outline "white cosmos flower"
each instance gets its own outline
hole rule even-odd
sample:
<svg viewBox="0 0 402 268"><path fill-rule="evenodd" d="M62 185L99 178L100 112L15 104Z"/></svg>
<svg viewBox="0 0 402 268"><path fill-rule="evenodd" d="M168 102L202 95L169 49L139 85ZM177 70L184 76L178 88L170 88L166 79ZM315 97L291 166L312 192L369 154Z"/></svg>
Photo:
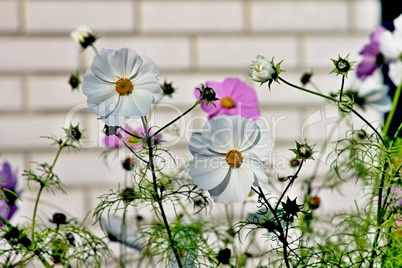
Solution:
<svg viewBox="0 0 402 268"><path fill-rule="evenodd" d="M256 61L253 61L251 65L249 67L249 74L253 81L264 83L272 79L272 75L276 72L271 62L266 58L263 56L259 55L256 57Z"/></svg>
<svg viewBox="0 0 402 268"><path fill-rule="evenodd" d="M83 92L88 98L88 104L89 108L93 113L98 114L103 121L109 126L120 126L129 118L135 119L148 114L151 108L152 104L158 102L162 95L162 91L158 81L160 72L159 69L153 61L145 56L140 56L136 51L127 48L123 48L118 50L106 49L101 50L95 57L91 66L85 74L83 78L82 88Z"/></svg>
<svg viewBox="0 0 402 268"><path fill-rule="evenodd" d="M384 55L386 59L390 61L389 66L389 72L388 74L393 83L397 86L402 85L402 14L393 21L395 29L392 33L389 31L384 31L379 38L380 52Z"/></svg>
<svg viewBox="0 0 402 268"><path fill-rule="evenodd" d="M113 215L109 215L108 218L100 217L100 223L101 227L110 240L115 242L119 242L129 247L137 250L141 250L141 247L138 242L139 237L137 231L131 227L123 223L123 218Z"/></svg>
<svg viewBox="0 0 402 268"><path fill-rule="evenodd" d="M219 203L228 204L234 202L243 202L248 196L252 186L258 187L268 183L268 177L264 170L263 161L267 159L272 148L271 134L266 130L260 129L252 119L247 119L238 115L234 116L221 115L215 117L205 125L201 132L197 132L192 134L189 145L190 151L194 157L189 173L196 185L202 189L208 190L215 202Z"/></svg>

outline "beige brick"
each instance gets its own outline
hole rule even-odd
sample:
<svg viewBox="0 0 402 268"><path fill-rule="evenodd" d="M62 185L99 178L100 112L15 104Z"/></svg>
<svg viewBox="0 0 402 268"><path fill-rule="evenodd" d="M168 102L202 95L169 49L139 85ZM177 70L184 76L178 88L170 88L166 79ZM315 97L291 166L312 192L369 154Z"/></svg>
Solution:
<svg viewBox="0 0 402 268"><path fill-rule="evenodd" d="M212 38L206 37L204 38L200 38L198 43L199 51L198 49L199 66L201 69L216 68L240 68L248 72L248 67L255 59L257 55L263 55L269 59L274 57L278 63L280 60L285 59L284 64L288 67L295 67L298 63L297 46L297 42L296 38L288 37L269 37L265 38L259 37L226 37L216 37Z"/></svg>
<svg viewBox="0 0 402 268"><path fill-rule="evenodd" d="M18 6L18 2L16 1L8 1L4 2L0 2L0 32L3 31L14 31L18 30L19 25Z"/></svg>
<svg viewBox="0 0 402 268"><path fill-rule="evenodd" d="M132 1L29 1L27 7L27 25L28 31L35 32L70 32L80 25L85 24L89 26L94 31L98 31L101 33L111 31L131 31L134 27L134 7Z"/></svg>
<svg viewBox="0 0 402 268"><path fill-rule="evenodd" d="M348 14L347 1L288 1L253 1L251 7L251 21L252 29L256 31L317 31L340 30L346 30L348 25Z"/></svg>
<svg viewBox="0 0 402 268"><path fill-rule="evenodd" d="M0 62L0 71L36 71L75 70L78 64L78 55L76 45L68 38L17 38L4 38L0 38L0 51L8 51L2 54L2 59Z"/></svg>
<svg viewBox="0 0 402 268"><path fill-rule="evenodd" d="M59 177L63 184L69 187L88 186L97 185L97 187L104 185L115 185L124 183L124 171L121 166L120 159L114 157L113 152L107 160L107 165L102 156L100 156L101 150L83 149L78 152L70 152L68 155L66 151L62 153L54 169L54 171ZM40 163L44 161L50 162L54 159L55 153L34 153L32 156L32 160Z"/></svg>
<svg viewBox="0 0 402 268"><path fill-rule="evenodd" d="M144 1L141 12L142 20L142 26L144 31L155 32L202 32L206 31L211 32L226 32L239 31L243 28L242 7L241 1L215 1L211 2L201 1Z"/></svg>
<svg viewBox="0 0 402 268"><path fill-rule="evenodd" d="M190 53L190 42L187 38L169 37L155 37L153 38L139 37L137 38L101 38L96 44L96 46L99 50L103 48L119 49L125 47L131 48L137 51L141 55L146 55L152 59L160 68L173 69L171 70L180 69L187 69L191 66ZM92 63L93 54L91 53L86 53L88 66Z"/></svg>
<svg viewBox="0 0 402 268"><path fill-rule="evenodd" d="M41 197L37 214L39 222L43 221L48 226L52 225L49 221L52 217L54 213L64 213L69 219L74 218L80 221L83 220L88 212L85 208L85 199L84 192L79 189L75 190L67 189L67 194L55 189L54 193L43 191ZM37 191L33 183L31 183L32 191L26 188L20 197L23 199L17 202L19 208L10 222L17 224L27 223L27 218L31 219L34 206L34 201L37 195Z"/></svg>
<svg viewBox="0 0 402 268"><path fill-rule="evenodd" d="M381 7L379 1L369 0L361 0L356 2L356 6L354 16L357 30L366 30L371 31L380 24Z"/></svg>
<svg viewBox="0 0 402 268"><path fill-rule="evenodd" d="M22 108L22 87L20 79L17 77L0 77L0 111L4 111L5 112L18 110Z"/></svg>
<svg viewBox="0 0 402 268"><path fill-rule="evenodd" d="M306 50L306 65L310 68L316 68L320 67L325 68L330 72L333 68L333 62L329 59L338 59L338 54L344 57L348 54L350 54L349 59L353 61L356 61L361 58L358 54L359 52L367 42L367 37L363 36L346 36L330 36L310 37L306 38L305 48Z"/></svg>
<svg viewBox="0 0 402 268"><path fill-rule="evenodd" d="M12 149L17 149L21 150L37 148L38 149L44 149L57 148L54 146L49 146L53 141L40 137L53 135L60 136L66 136L63 128L69 126L69 121L66 123L66 114L38 114L36 115L16 115L0 116L0 125L2 125L2 129L0 135L0 148L5 150ZM79 116L73 117L73 124L77 124L81 120Z"/></svg>
<svg viewBox="0 0 402 268"><path fill-rule="evenodd" d="M262 111L262 115L257 121L260 126L265 129L268 129L271 133L274 144L276 144L279 142L287 141L300 140L301 136L301 125L302 119L298 110L294 109L295 110L276 109L267 109Z"/></svg>
<svg viewBox="0 0 402 268"><path fill-rule="evenodd" d="M46 76L33 76L29 77L28 82L28 94L29 104L30 110L68 110L72 108L78 104L86 103L86 98L80 89L72 91L71 87L68 83L69 75L64 76L56 76L52 77Z"/></svg>

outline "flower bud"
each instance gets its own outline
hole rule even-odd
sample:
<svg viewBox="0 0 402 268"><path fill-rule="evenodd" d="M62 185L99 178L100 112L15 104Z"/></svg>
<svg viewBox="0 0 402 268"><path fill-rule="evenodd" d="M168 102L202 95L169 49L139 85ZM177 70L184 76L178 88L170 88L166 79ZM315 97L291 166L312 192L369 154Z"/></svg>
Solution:
<svg viewBox="0 0 402 268"><path fill-rule="evenodd" d="M67 216L66 218L65 214L61 213L54 213L52 219L51 218L50 222L55 223L58 229L61 224L66 224L67 222Z"/></svg>
<svg viewBox="0 0 402 268"><path fill-rule="evenodd" d="M103 131L104 132L106 136L111 136L116 134L119 128L120 127L115 126L111 126L105 125Z"/></svg>
<svg viewBox="0 0 402 268"><path fill-rule="evenodd" d="M78 141L82 138L82 133L79 128L78 125L74 127L72 126L70 126L70 131L69 135L71 139Z"/></svg>
<svg viewBox="0 0 402 268"><path fill-rule="evenodd" d="M262 84L268 82L268 81L273 79L273 75L276 72L272 62L268 61L264 56L258 55L256 58L249 67L249 74L253 81L258 82Z"/></svg>
<svg viewBox="0 0 402 268"><path fill-rule="evenodd" d="M229 262L231 254L231 250L228 248L224 248L226 249L223 249L218 252L217 259L220 262L218 263L225 264L229 264Z"/></svg>
<svg viewBox="0 0 402 268"><path fill-rule="evenodd" d="M78 89L81 83L80 77L78 72L74 74L71 74L70 78L69 79L69 83L72 88L72 90L74 90Z"/></svg>
<svg viewBox="0 0 402 268"><path fill-rule="evenodd" d="M66 234L66 238L69 244L74 247L75 245L75 239L74 235L70 232Z"/></svg>
<svg viewBox="0 0 402 268"><path fill-rule="evenodd" d="M120 196L125 204L127 205L131 203L131 202L135 200L135 193L133 188L131 187L127 187L120 192Z"/></svg>
<svg viewBox="0 0 402 268"><path fill-rule="evenodd" d="M131 157L127 157L122 163L123 170L124 169L128 171L131 171L134 167L134 162L132 158Z"/></svg>
<svg viewBox="0 0 402 268"><path fill-rule="evenodd" d="M212 103L210 104L216 105L212 102L218 100L216 97L216 94L214 90L214 89L211 88L202 84L201 83L201 88L196 88L200 93L200 100L204 100L206 104Z"/></svg>
<svg viewBox="0 0 402 268"><path fill-rule="evenodd" d="M296 141L296 149L289 149L296 154L296 159L300 159L304 160L311 159L315 159L311 156L313 155L315 151L313 151L314 145L311 146L306 143L308 142L305 141L301 144Z"/></svg>
<svg viewBox="0 0 402 268"><path fill-rule="evenodd" d="M313 74L312 72L309 73L307 72L303 74L301 78L301 82L303 86L309 83L311 78Z"/></svg>
<svg viewBox="0 0 402 268"><path fill-rule="evenodd" d="M93 45L93 44L97 39L98 38L94 35L93 35L91 30L88 26L84 25L82 25L78 27L77 28L75 31L71 32L71 38L84 49L88 47L89 46Z"/></svg>
<svg viewBox="0 0 402 268"><path fill-rule="evenodd" d="M295 158L295 159L290 160L290 166L293 167L298 167L300 165L300 161L299 160Z"/></svg>
<svg viewBox="0 0 402 268"><path fill-rule="evenodd" d="M314 210L315 209L317 209L320 205L321 201L320 197L317 196L313 196L308 199L308 204L310 208Z"/></svg>
<svg viewBox="0 0 402 268"><path fill-rule="evenodd" d="M167 96L172 97L172 95L175 91L175 89L172 85L172 81L171 83L167 83L166 80L162 85L161 83L161 88L163 92L163 95Z"/></svg>
<svg viewBox="0 0 402 268"><path fill-rule="evenodd" d="M339 54L337 60L331 59L335 67L331 72L331 73L335 73L337 75L342 75L347 77L348 72L353 70L352 66L353 66L355 62L349 61L348 56L349 58L349 54L344 58L342 58Z"/></svg>

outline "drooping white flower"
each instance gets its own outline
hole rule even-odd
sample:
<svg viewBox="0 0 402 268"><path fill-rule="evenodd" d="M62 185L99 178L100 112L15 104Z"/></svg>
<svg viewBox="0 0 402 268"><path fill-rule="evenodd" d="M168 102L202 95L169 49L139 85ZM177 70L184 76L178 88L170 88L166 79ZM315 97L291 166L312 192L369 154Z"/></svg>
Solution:
<svg viewBox="0 0 402 268"><path fill-rule="evenodd" d="M91 29L86 25L82 25L78 27L77 27L70 35L74 42L83 47L84 49L89 46L93 44L96 40L97 39L95 35L93 34Z"/></svg>
<svg viewBox="0 0 402 268"><path fill-rule="evenodd" d="M263 56L259 55L256 57L256 61L253 61L251 65L249 67L249 74L253 81L259 82L260 83L264 83L268 81L274 77L271 76L275 73L275 69L271 62L266 58Z"/></svg>
<svg viewBox="0 0 402 268"><path fill-rule="evenodd" d="M139 237L137 232L132 227L128 226L123 222L123 218L111 214L106 218L100 216L100 223L101 227L110 240L114 242L119 242L129 247L137 250L141 250L141 247L138 242Z"/></svg>
<svg viewBox="0 0 402 268"><path fill-rule="evenodd" d="M270 133L266 130L260 129L252 119L247 119L238 115L234 116L221 115L211 119L204 127L201 132L197 132L192 134L189 145L190 151L194 157L189 173L196 185L202 189L208 190L215 202L219 203L228 204L234 202L243 202L248 196L252 186L258 187L262 184L268 183L268 177L264 170L263 161L267 159L272 148L271 137Z"/></svg>
<svg viewBox="0 0 402 268"><path fill-rule="evenodd" d="M348 77L345 81L344 90L344 94L354 99L354 103L364 110L370 108L382 113L388 112L392 107L392 103L391 99L388 95L389 90L388 86L378 81L375 76L367 77L364 81L358 78L355 72L350 72Z"/></svg>
<svg viewBox="0 0 402 268"><path fill-rule="evenodd" d="M380 51L390 63L389 64L389 72L388 74L392 82L397 86L402 85L402 14L393 21L395 29L392 33L389 31L384 31L381 35L379 39Z"/></svg>
<svg viewBox="0 0 402 268"><path fill-rule="evenodd" d="M127 48L123 48L118 50L104 49L95 57L91 66L85 74L83 78L82 88L83 92L88 98L88 105L90 110L94 113L99 115L106 125L111 126L120 126L129 118L135 119L148 114L151 108L152 104L157 102L162 96L162 91L158 82L160 71L154 62L146 56L140 56L136 51Z"/></svg>

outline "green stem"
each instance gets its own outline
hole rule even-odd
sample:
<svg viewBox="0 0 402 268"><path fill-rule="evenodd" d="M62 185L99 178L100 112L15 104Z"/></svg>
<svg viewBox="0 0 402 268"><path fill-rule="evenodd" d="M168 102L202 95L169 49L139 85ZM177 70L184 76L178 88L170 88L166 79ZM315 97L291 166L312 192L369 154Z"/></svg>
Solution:
<svg viewBox="0 0 402 268"><path fill-rule="evenodd" d="M145 132L146 136L145 137L147 141L148 146L148 150L149 162L148 166L151 171L154 191L163 221L166 230L168 235L170 245L174 254L177 263L179 267L179 268L183 268L178 250L176 248L169 225L164 208L162 203L162 199L158 189L157 181L154 163L153 158L153 147L152 136L150 136L149 129L147 125L146 119L143 117L141 117L142 122Z"/></svg>
<svg viewBox="0 0 402 268"><path fill-rule="evenodd" d="M151 136L150 136L151 138L156 136L157 135L162 131L177 121L188 113L201 103L201 101L199 100L197 100L194 105L187 110L182 114L167 124L157 131Z"/></svg>
<svg viewBox="0 0 402 268"><path fill-rule="evenodd" d="M392 108L387 117L386 122L383 129L383 136L386 136L387 134L391 123L398 104L399 100L401 94L402 84L398 86L395 92L394 98L393 99Z"/></svg>
<svg viewBox="0 0 402 268"><path fill-rule="evenodd" d="M304 162L304 160L302 160L295 174L289 177L291 178L290 181L283 192L279 198L275 207L275 212L276 212L279 206L279 205L285 194L286 193L297 178L300 171Z"/></svg>
<svg viewBox="0 0 402 268"><path fill-rule="evenodd" d="M34 254L39 258L43 265L47 268L52 268L53 266L48 263L46 259L45 259L41 253L41 250L37 249L32 251L34 252ZM0 222L3 222L7 227L12 228L17 228L14 226L7 220L2 216L0 214ZM28 248L27 248L29 250L33 250ZM32 247L32 245L28 247ZM31 241L32 243L32 240Z"/></svg>
<svg viewBox="0 0 402 268"><path fill-rule="evenodd" d="M67 138L62 144L61 143L57 152L54 160L51 166L50 166L45 178L40 184L40 188L37 195L35 202L34 211L33 209L32 226L31 228L32 232L32 243L35 243L35 233L36 217L39 204L40 197L43 190L53 171L55 165L59 157L61 152L67 143L69 139Z"/></svg>
<svg viewBox="0 0 402 268"><path fill-rule="evenodd" d="M259 197L263 199L266 205L273 215L278 224L279 232L279 240L281 241L283 250L285 264L287 268L291 268L288 257L289 258L287 249L288 245L287 239L286 239L284 230L280 220L276 212L276 211L271 205L267 199L261 187L258 187L259 192L252 187L250 188L259 195Z"/></svg>
<svg viewBox="0 0 402 268"><path fill-rule="evenodd" d="M345 75L342 75L342 79L340 92L339 97L339 103L343 102L342 101L342 98L344 86L345 79Z"/></svg>
<svg viewBox="0 0 402 268"><path fill-rule="evenodd" d="M382 136L372 124L371 124L362 116L355 110L352 108L351 107L351 111L356 115L366 124L373 130L384 145L385 146L388 148L388 144L385 141Z"/></svg>
<svg viewBox="0 0 402 268"><path fill-rule="evenodd" d="M310 93L332 101L334 102L338 102L337 101L336 99L326 95L310 90L293 84L287 81L280 77L278 77L279 80L290 86L303 91Z"/></svg>

